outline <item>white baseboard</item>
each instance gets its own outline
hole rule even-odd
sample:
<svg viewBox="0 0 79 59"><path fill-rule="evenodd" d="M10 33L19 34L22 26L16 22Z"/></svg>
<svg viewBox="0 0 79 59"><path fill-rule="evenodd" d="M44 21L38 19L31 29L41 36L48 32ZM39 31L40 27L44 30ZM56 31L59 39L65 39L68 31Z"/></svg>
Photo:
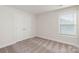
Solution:
<svg viewBox="0 0 79 59"><path fill-rule="evenodd" d="M60 40L59 40L55 38L49 38L42 36L37 36L37 37L45 39L47 39L55 41L62 43L68 44L79 48L79 45L73 43L67 42L63 40L64 41Z"/></svg>
<svg viewBox="0 0 79 59"><path fill-rule="evenodd" d="M25 40L25 39L20 39L22 40L17 40L10 43L8 43L4 45L0 46L0 48L2 48L15 44L20 41ZM30 36L26 38L27 39L29 39L34 37L36 36Z"/></svg>
<svg viewBox="0 0 79 59"><path fill-rule="evenodd" d="M49 38L42 36L31 36L27 38L26 39L34 38L32 37L37 37L45 39L51 40L63 43L71 45L79 48L79 45L72 43L67 42L60 40L59 40L55 38ZM20 41L25 40L25 39L21 39L23 40L18 40L7 44L5 45L0 46L0 48L3 48L14 44Z"/></svg>

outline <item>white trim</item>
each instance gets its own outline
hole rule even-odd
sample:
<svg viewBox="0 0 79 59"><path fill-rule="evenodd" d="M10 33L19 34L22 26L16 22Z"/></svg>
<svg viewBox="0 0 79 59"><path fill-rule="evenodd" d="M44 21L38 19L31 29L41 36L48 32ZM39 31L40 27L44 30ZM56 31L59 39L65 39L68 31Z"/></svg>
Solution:
<svg viewBox="0 0 79 59"><path fill-rule="evenodd" d="M50 38L49 36L49 38L42 36L36 36L38 37L50 40L55 41L62 43L68 44L76 47L79 48L79 45L78 45L74 43L69 42L62 40L58 40L58 38Z"/></svg>
<svg viewBox="0 0 79 59"><path fill-rule="evenodd" d="M58 34L62 35L71 36L77 36L77 18L76 8L74 8L73 11L74 15L73 15L76 23L75 28L76 26L75 31L76 33L74 34L67 34L63 33L65 34L61 33L60 24L60 15L64 13L60 12L59 11L58 18Z"/></svg>
<svg viewBox="0 0 79 59"><path fill-rule="evenodd" d="M29 39L37 36L31 36L29 37L28 37L25 39L18 40L7 44L5 45L0 46L0 48L4 48L11 45L16 44L18 42Z"/></svg>

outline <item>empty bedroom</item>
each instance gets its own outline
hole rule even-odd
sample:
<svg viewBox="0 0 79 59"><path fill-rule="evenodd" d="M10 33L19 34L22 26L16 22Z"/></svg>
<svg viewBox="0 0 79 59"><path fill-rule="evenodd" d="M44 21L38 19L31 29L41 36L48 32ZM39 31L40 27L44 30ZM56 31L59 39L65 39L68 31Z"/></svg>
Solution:
<svg viewBox="0 0 79 59"><path fill-rule="evenodd" d="M1 5L0 8L0 53L79 53L79 6L77 5Z"/></svg>

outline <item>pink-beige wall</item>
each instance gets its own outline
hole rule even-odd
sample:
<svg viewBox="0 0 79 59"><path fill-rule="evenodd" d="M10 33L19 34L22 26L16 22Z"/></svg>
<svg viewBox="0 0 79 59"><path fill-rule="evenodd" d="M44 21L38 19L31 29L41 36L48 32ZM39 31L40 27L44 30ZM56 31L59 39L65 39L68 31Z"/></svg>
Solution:
<svg viewBox="0 0 79 59"><path fill-rule="evenodd" d="M37 23L37 36L48 39L62 42L74 45L79 47L79 45L78 32L79 31L77 28L77 36L65 35L61 35L59 32L59 22L58 24L59 20L58 16L62 13L67 12L71 12L72 11L76 13L77 14L79 13L77 13L79 10L77 8L79 7L72 7L70 8L66 8L58 10L52 11L45 13L44 13L37 15L37 20L38 18ZM75 19L78 20L79 18ZM79 15L75 16L78 17L78 16ZM79 27L78 24L77 27Z"/></svg>

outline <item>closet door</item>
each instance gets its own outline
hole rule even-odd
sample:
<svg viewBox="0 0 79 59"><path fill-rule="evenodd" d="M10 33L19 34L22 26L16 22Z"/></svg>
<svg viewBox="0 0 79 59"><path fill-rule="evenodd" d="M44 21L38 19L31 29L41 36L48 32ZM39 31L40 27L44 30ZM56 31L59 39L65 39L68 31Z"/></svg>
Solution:
<svg viewBox="0 0 79 59"><path fill-rule="evenodd" d="M15 28L16 36L16 40L22 40L23 38L23 18L21 14L20 15L18 11L15 16L14 14L14 16L15 20L14 18L15 22L14 20L15 26L14 24Z"/></svg>
<svg viewBox="0 0 79 59"><path fill-rule="evenodd" d="M8 8L2 7L0 5L0 47L7 46L5 45L11 44L12 41L13 43L15 36L15 31L14 33L15 28L14 23L14 18L11 10L8 10Z"/></svg>
<svg viewBox="0 0 79 59"><path fill-rule="evenodd" d="M36 23L35 25L35 19L34 15L26 13L23 13L23 38L26 39L30 38L35 36L35 27Z"/></svg>
<svg viewBox="0 0 79 59"><path fill-rule="evenodd" d="M29 21L29 16L25 15L27 14L23 12L18 12L15 16L14 14L15 18L15 22L16 32L16 39L19 40L23 40L28 38L26 37L28 37L30 32L28 32L29 30L29 23L30 19Z"/></svg>

